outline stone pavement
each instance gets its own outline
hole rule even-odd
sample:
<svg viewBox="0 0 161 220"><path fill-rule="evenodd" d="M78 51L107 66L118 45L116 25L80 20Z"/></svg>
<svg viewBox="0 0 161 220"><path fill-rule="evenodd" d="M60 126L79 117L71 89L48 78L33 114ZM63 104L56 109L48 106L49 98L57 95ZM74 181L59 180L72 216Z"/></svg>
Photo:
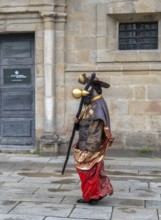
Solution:
<svg viewBox="0 0 161 220"><path fill-rule="evenodd" d="M77 204L76 200L81 197L81 193L79 179L73 165L73 157L71 156L64 175L61 175L61 171L65 158L64 156L52 157L45 157L29 154L12 154L0 153L0 220L85 220L161 220L161 159L157 158L131 158L109 157L106 158L105 163L106 172L110 178L115 191L111 197L107 197L100 201L99 205L93 206L86 204Z"/></svg>

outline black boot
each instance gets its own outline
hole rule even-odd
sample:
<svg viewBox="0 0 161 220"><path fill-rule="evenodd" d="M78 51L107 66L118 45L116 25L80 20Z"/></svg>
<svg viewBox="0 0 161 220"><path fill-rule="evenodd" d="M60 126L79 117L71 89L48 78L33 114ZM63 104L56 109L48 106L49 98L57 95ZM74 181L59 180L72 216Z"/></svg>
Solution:
<svg viewBox="0 0 161 220"><path fill-rule="evenodd" d="M89 203L87 202L83 199L79 199L78 198L77 203Z"/></svg>
<svg viewBox="0 0 161 220"><path fill-rule="evenodd" d="M99 199L91 199L91 201L90 199L88 203L91 205L96 205L98 203Z"/></svg>

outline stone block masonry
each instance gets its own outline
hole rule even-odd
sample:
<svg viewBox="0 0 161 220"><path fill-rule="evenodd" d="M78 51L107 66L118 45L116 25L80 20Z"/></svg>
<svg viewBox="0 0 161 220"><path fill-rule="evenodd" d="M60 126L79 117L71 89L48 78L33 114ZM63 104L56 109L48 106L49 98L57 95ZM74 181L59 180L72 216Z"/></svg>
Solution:
<svg viewBox="0 0 161 220"><path fill-rule="evenodd" d="M0 33L18 33L31 32L35 33L35 127L35 146L44 146L44 142L40 143L43 138L54 144L53 146L52 153L65 153L71 133L73 123L72 119L78 108L79 100L73 100L71 93L72 89L79 86L77 81L80 74L85 72L88 76L94 71L101 80L109 82L111 87L103 92L104 97L108 105L111 118L111 125L112 131L115 141L112 147L115 149L138 150L144 147L157 151L161 151L161 62L161 5L160 0L140 0L136 1L130 0L117 0L113 1L109 0L49 0L45 1L40 0L6 1L0 0ZM154 21L158 23L158 48L154 50L127 50L123 51L119 50L119 30L118 28L120 23L136 23L140 22L149 23ZM54 143L54 134L58 136L57 141ZM117 209L117 214L121 211ZM45 150L48 152L49 148Z"/></svg>

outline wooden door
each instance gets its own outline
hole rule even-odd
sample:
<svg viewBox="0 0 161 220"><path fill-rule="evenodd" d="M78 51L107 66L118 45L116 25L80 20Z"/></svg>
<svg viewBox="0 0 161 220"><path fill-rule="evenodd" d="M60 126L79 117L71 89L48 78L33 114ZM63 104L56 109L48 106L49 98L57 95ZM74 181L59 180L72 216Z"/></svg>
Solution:
<svg viewBox="0 0 161 220"><path fill-rule="evenodd" d="M0 147L3 145L34 145L35 137L35 91L34 58L34 34L1 34L0 37Z"/></svg>

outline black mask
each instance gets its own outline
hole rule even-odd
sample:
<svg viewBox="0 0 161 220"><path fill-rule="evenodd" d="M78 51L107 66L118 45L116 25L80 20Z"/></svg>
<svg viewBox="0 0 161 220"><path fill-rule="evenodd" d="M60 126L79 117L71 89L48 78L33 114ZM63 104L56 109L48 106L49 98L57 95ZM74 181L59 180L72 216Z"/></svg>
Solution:
<svg viewBox="0 0 161 220"><path fill-rule="evenodd" d="M88 95L84 97L84 104L87 105L90 103L93 97L93 90L90 90Z"/></svg>
<svg viewBox="0 0 161 220"><path fill-rule="evenodd" d="M100 85L99 84L95 84L94 86L93 84L93 88L99 95L102 94L102 89Z"/></svg>

